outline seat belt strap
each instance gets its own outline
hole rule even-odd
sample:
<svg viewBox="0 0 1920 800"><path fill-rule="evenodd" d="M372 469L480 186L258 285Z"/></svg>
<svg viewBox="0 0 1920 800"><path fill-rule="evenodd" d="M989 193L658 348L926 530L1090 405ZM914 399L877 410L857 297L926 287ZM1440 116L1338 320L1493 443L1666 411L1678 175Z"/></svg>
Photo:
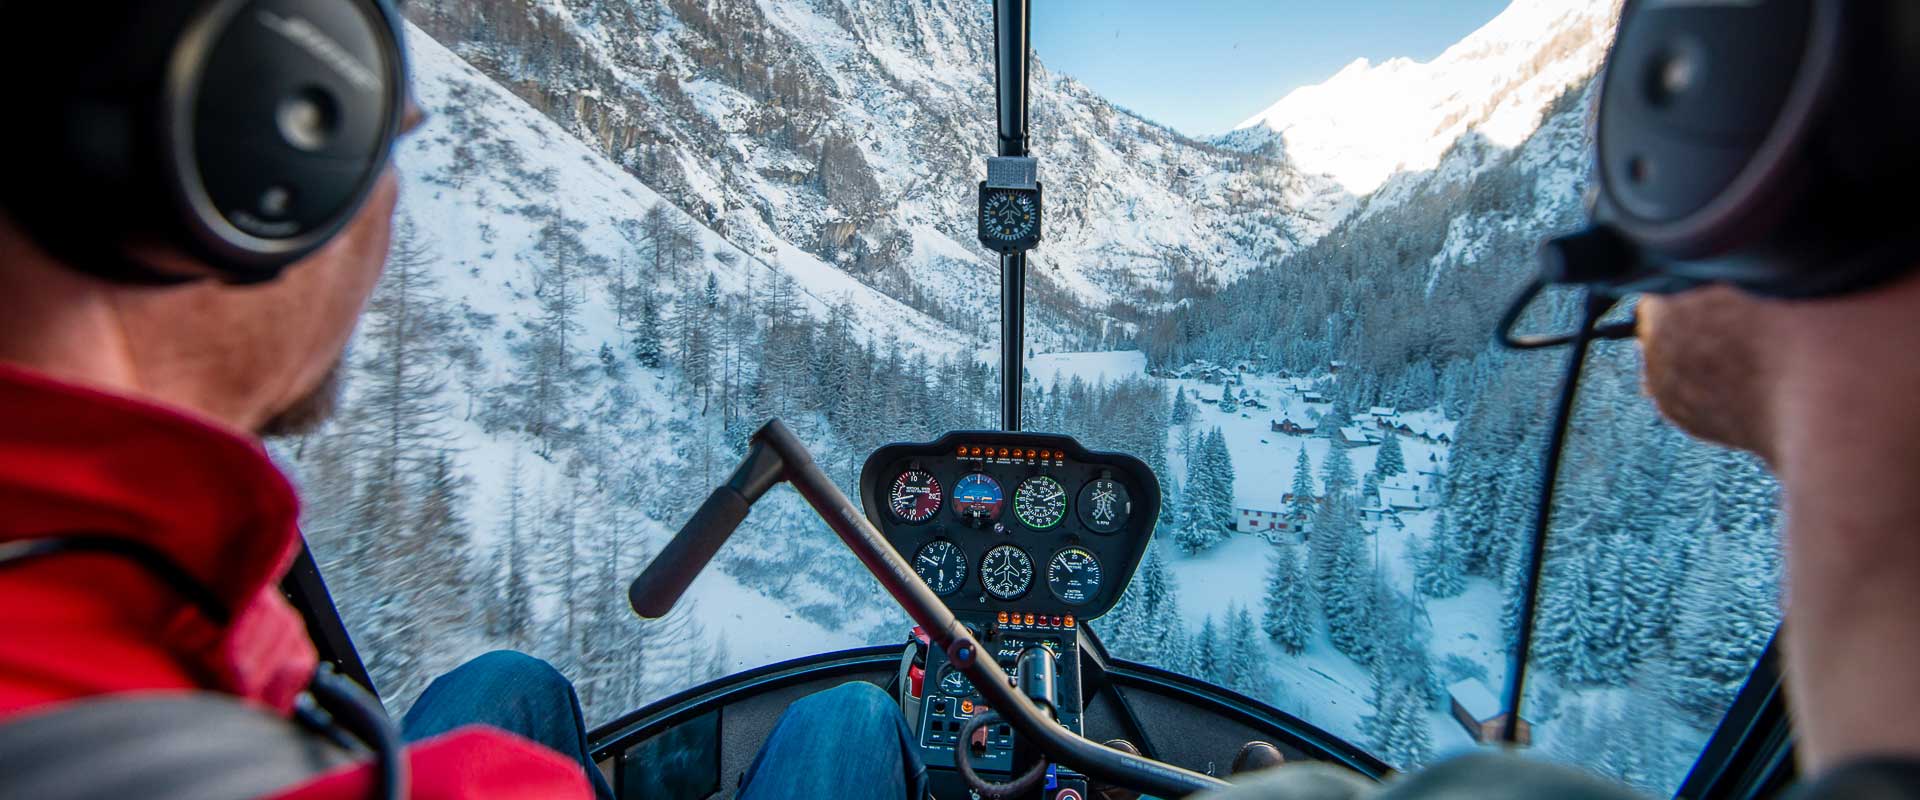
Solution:
<svg viewBox="0 0 1920 800"><path fill-rule="evenodd" d="M140 695L113 695L69 703L0 723L0 800L121 800L126 797L153 800L248 800L278 793L364 758L293 722L225 695L201 692L172 692Z"/></svg>

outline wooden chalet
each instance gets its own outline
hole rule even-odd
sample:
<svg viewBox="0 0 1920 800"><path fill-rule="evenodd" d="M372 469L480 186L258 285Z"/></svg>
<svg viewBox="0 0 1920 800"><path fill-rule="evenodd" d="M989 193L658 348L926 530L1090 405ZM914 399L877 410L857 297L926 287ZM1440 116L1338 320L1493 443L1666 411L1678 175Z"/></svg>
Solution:
<svg viewBox="0 0 1920 800"><path fill-rule="evenodd" d="M1502 712L1502 704L1480 680L1468 678L1448 686L1451 714L1477 744L1498 741L1507 715ZM1530 744L1531 725L1522 717L1518 722L1517 743L1523 746Z"/></svg>

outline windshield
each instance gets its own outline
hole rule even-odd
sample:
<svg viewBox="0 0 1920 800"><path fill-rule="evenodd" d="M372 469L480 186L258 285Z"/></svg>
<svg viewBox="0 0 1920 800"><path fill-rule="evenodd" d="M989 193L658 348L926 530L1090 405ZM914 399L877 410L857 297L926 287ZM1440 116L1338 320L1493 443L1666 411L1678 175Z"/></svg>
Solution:
<svg viewBox="0 0 1920 800"><path fill-rule="evenodd" d="M720 676L794 657L904 640L910 623L790 489L769 495L669 619L642 623L627 606L626 585L732 467L760 422L784 418L851 495L865 457L881 444L999 425L998 262L975 238L975 193L994 140L990 4L939 0L568 4L415 0L408 7L414 88L432 119L399 150L405 184L389 267L345 364L343 410L326 430L276 448L305 491L305 528L355 642L391 707L404 710L433 676L491 648L515 647L548 659L578 683L590 725ZM1593 85L1617 12L1611 0L1399 4L1391 25L1348 11L1203 3L1171 21L1165 4L1037 3L1032 131L1048 208L1028 283L1025 427L1140 456L1160 475L1165 497L1154 544L1118 609L1090 624L1114 653L1242 692L1407 768L1469 748L1498 728L1527 530L1560 358L1497 352L1488 333L1529 270L1537 238L1581 219ZM1775 629L1776 530L1771 479L1755 461L1692 442L1662 423L1638 390L1635 346L1601 345L1584 382L1550 540L1526 722L1533 749L1666 794L1676 789ZM1564 298L1537 311L1541 327L1573 318Z"/></svg>

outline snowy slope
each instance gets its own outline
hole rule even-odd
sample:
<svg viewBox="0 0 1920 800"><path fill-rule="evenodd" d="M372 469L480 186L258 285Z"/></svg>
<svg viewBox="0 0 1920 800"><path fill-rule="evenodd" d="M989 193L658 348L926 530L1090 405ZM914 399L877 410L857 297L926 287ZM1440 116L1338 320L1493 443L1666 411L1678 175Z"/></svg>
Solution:
<svg viewBox="0 0 1920 800"><path fill-rule="evenodd" d="M1223 138L1224 144L1251 149L1275 143L1291 163L1306 173L1328 175L1353 196L1366 195L1381 187L1396 172L1432 170L1461 137L1472 131L1496 147L1515 148L1539 126L1542 109L1571 85L1593 74L1604 57L1618 0L1517 0L1500 15L1429 63L1398 57L1376 65L1360 58L1323 83L1297 89Z"/></svg>
<svg viewBox="0 0 1920 800"><path fill-rule="evenodd" d="M655 205L673 203L501 87L416 27L409 26L414 87L423 106L435 114L403 144L397 157L405 176L402 211L435 236L435 252L450 265L447 271L477 311L508 314L524 308L523 291L530 285L526 255L531 250L540 219L527 210L547 205L583 227L580 238L601 257L628 257L635 243L619 227ZM854 304L857 324L877 339L892 335L917 341L934 354L952 351L958 340L951 327L871 288L816 257L780 240L747 250L690 217L675 213L695 225L703 248L711 254L731 253L734 263L716 257L708 263L724 291L739 292L751 285L765 286L777 272L792 276L808 311L818 316L843 298ZM512 163L510 170L497 162L468 172L472 176L455 186L446 181L457 140L470 139L467 146ZM614 341L609 317L589 325ZM612 311L603 299L591 308L605 318Z"/></svg>
<svg viewBox="0 0 1920 800"><path fill-rule="evenodd" d="M992 319L996 261L973 240L974 189L993 146L990 5L958 0L736 0L627 6L547 0L426 0L411 4L409 14L441 41L712 228L751 250L778 241L815 255L863 282L948 318ZM1033 79L1033 143L1050 200L1045 244L1036 254L1033 334L1042 340L1085 335L1109 303L1159 305L1178 275L1226 281L1326 230L1348 198L1322 181L1302 180L1282 161L1201 144L1119 108L1065 75L1046 69L1042 52Z"/></svg>

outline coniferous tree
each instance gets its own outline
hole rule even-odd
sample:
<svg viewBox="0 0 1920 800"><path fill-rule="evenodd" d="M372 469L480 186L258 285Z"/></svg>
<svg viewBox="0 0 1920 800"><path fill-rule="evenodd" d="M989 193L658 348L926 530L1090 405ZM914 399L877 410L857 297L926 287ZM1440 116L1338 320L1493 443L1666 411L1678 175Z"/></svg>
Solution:
<svg viewBox="0 0 1920 800"><path fill-rule="evenodd" d="M1302 522L1311 518L1316 508L1313 487L1312 466L1306 448L1303 443L1296 460L1290 493L1291 497L1288 507L1288 516L1297 522Z"/></svg>
<svg viewBox="0 0 1920 800"><path fill-rule="evenodd" d="M1432 598L1447 598L1459 595L1466 588L1465 575L1461 572L1459 555L1453 548L1453 537L1442 531L1422 541L1414 552L1415 580L1418 591Z"/></svg>
<svg viewBox="0 0 1920 800"><path fill-rule="evenodd" d="M1257 633L1251 612L1248 608L1235 605L1229 609L1225 647L1226 653L1221 684L1242 693L1256 696L1268 685L1270 678L1258 649Z"/></svg>
<svg viewBox="0 0 1920 800"><path fill-rule="evenodd" d="M1291 656L1304 652L1313 634L1313 618L1312 597L1306 576L1294 545L1282 543L1274 546L1266 588L1262 627L1267 636Z"/></svg>
<svg viewBox="0 0 1920 800"><path fill-rule="evenodd" d="M1221 640L1213 615L1209 614L1205 618L1192 646L1193 650L1192 674L1200 679L1213 683L1223 683L1224 671L1226 664L1226 644Z"/></svg>
<svg viewBox="0 0 1920 800"><path fill-rule="evenodd" d="M649 289L643 292L639 305L633 338L634 358L643 368L656 369L662 365L664 347L661 336L660 316L655 294Z"/></svg>
<svg viewBox="0 0 1920 800"><path fill-rule="evenodd" d="M1329 499L1335 494L1344 494L1355 488L1356 477L1350 455L1345 448L1337 444L1328 449L1328 454L1323 463L1321 481Z"/></svg>
<svg viewBox="0 0 1920 800"><path fill-rule="evenodd" d="M1193 423L1194 408L1183 387L1177 389L1169 414L1169 421L1172 426L1179 427L1189 426Z"/></svg>
<svg viewBox="0 0 1920 800"><path fill-rule="evenodd" d="M1222 394L1216 403L1221 411L1227 413L1236 413L1239 408L1239 402L1234 395L1230 381L1223 381L1222 388Z"/></svg>
<svg viewBox="0 0 1920 800"><path fill-rule="evenodd" d="M1375 470L1382 479L1393 477L1407 472L1403 451L1397 433L1387 432L1376 457Z"/></svg>
<svg viewBox="0 0 1920 800"><path fill-rule="evenodd" d="M1375 603L1372 573L1353 501L1348 496L1330 496L1314 524L1312 538L1318 552L1324 552L1322 571L1316 590L1325 618L1330 639L1338 650L1362 663L1370 661L1373 655L1373 615Z"/></svg>

